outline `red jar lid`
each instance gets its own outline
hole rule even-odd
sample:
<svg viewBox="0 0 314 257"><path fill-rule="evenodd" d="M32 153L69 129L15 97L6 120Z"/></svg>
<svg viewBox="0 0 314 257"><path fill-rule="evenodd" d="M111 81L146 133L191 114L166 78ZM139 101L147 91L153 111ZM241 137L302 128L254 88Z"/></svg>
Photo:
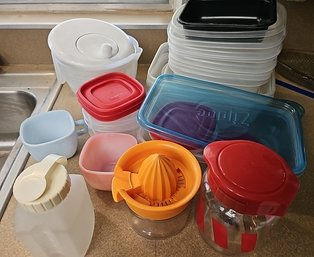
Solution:
<svg viewBox="0 0 314 257"><path fill-rule="evenodd" d="M96 119L102 121L112 121L126 116L139 109L145 97L145 91L143 85L133 78L126 74L118 72L111 73L108 73L93 79L83 84L79 89L77 93L77 98L82 107L87 112Z"/></svg>
<svg viewBox="0 0 314 257"><path fill-rule="evenodd" d="M299 188L299 181L288 166L283 158L266 146L251 141L241 140L232 140L228 141L220 141L214 142L206 146L204 150L204 158L208 166L208 182L214 196L227 207L233 209L239 213L251 215L266 215L283 216L286 211L293 200Z"/></svg>

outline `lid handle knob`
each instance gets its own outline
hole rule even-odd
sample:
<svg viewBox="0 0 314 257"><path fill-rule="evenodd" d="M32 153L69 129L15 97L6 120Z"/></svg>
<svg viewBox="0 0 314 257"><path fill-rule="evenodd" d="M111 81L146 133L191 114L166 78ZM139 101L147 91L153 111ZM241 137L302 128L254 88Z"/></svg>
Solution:
<svg viewBox="0 0 314 257"><path fill-rule="evenodd" d="M107 43L105 43L101 45L99 51L100 49L99 54L99 58L110 58L115 55L114 50L111 44Z"/></svg>

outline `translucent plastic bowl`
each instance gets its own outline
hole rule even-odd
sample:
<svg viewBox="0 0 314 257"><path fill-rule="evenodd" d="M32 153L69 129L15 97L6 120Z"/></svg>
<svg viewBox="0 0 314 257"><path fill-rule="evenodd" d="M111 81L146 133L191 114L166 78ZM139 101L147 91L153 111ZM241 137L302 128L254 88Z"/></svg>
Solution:
<svg viewBox="0 0 314 257"><path fill-rule="evenodd" d="M114 121L109 121L107 122L98 120L91 115L83 109L82 108L82 112L84 119L85 122L88 127L88 132L90 135L94 135L100 133L113 132L130 134L131 135L136 136L139 126L137 122L136 118L138 111L136 111L128 115Z"/></svg>

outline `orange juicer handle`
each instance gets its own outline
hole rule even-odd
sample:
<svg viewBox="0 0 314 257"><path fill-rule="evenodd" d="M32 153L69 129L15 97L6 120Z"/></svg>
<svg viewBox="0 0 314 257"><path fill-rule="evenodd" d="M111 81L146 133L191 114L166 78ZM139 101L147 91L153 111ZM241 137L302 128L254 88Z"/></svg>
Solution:
<svg viewBox="0 0 314 257"><path fill-rule="evenodd" d="M112 195L115 202L117 202L121 201L125 198L121 196L120 192L123 191L127 192L129 194L135 193L141 186L140 181L139 183L138 175L137 173L133 173L129 171L119 171L121 172L116 172L114 177L112 181Z"/></svg>

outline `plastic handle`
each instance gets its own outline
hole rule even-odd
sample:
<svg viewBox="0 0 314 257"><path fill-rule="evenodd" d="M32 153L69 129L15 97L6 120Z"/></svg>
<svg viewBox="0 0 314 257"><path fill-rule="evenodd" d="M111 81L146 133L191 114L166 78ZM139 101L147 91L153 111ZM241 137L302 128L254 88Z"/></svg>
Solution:
<svg viewBox="0 0 314 257"><path fill-rule="evenodd" d="M33 167L32 173L24 177L20 180L16 181L18 190L15 191L15 197L21 202L30 202L35 200L42 196L46 189L47 184L46 177L49 173L54 170L56 165L60 165L67 166L67 161L66 157L53 154L51 154L46 157L43 160Z"/></svg>
<svg viewBox="0 0 314 257"><path fill-rule="evenodd" d="M88 127L83 119L79 119L81 120L75 120L74 122L76 127L77 126L83 126L83 128L77 130L76 132L78 136L80 136L86 134L88 131Z"/></svg>
<svg viewBox="0 0 314 257"><path fill-rule="evenodd" d="M120 193L121 191L125 191L127 193L133 192L141 186L138 178L138 174L127 171L122 171L118 172L115 172L115 175L112 182L112 194L114 201L118 202L123 200L124 198Z"/></svg>

